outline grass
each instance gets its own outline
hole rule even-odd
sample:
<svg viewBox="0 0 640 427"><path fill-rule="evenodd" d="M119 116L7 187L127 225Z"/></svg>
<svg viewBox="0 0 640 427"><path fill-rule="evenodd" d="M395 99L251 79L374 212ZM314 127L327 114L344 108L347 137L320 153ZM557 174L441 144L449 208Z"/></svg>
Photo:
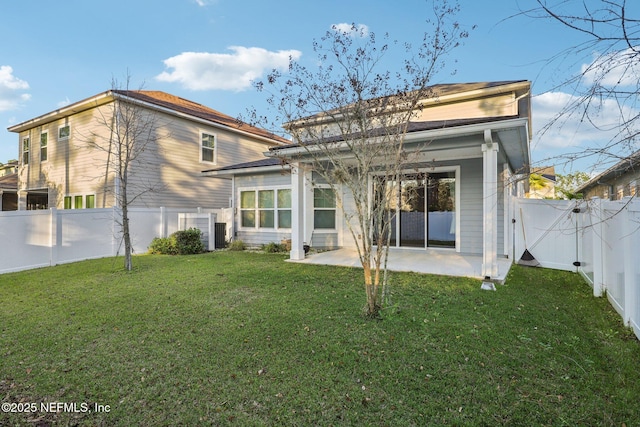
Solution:
<svg viewBox="0 0 640 427"><path fill-rule="evenodd" d="M364 300L360 270L286 263L282 254L220 252L183 257L143 256L135 258L135 272L120 272L120 260L102 259L0 276L0 398L17 409L19 403L37 404L38 411L20 414L0 412L0 425L302 425L628 425L640 423L640 344L604 299L595 299L577 274L514 266L505 284L495 292L481 291L479 280L411 274L392 274L393 307L384 311L382 321L366 320L362 315ZM40 403L77 404L57 413L40 410ZM97 403L110 411L94 412Z"/></svg>

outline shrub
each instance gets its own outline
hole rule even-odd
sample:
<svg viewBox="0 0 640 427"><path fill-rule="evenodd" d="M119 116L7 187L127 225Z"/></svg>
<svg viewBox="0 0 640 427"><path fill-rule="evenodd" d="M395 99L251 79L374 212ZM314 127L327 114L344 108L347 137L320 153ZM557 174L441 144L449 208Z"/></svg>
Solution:
<svg viewBox="0 0 640 427"><path fill-rule="evenodd" d="M229 243L228 248L229 250L234 251L242 251L246 249L246 246L243 241L239 240L234 240Z"/></svg>
<svg viewBox="0 0 640 427"><path fill-rule="evenodd" d="M190 229L177 231L171 235L175 240L176 249L178 254L182 255L195 254L201 253L205 251L205 247L201 239L202 235L201 231L196 228L188 228Z"/></svg>
<svg viewBox="0 0 640 427"><path fill-rule="evenodd" d="M154 238L149 246L149 253L152 254L175 255L178 254L174 239L168 237L166 238Z"/></svg>
<svg viewBox="0 0 640 427"><path fill-rule="evenodd" d="M205 247L201 240L201 231L195 228L191 228L186 230L177 231L167 238L154 238L149 246L149 253L152 254L175 255L184 255L201 253L205 251Z"/></svg>
<svg viewBox="0 0 640 427"><path fill-rule="evenodd" d="M286 245L273 242L271 242L266 244L262 245L262 250L267 253L276 253L287 252L287 250Z"/></svg>

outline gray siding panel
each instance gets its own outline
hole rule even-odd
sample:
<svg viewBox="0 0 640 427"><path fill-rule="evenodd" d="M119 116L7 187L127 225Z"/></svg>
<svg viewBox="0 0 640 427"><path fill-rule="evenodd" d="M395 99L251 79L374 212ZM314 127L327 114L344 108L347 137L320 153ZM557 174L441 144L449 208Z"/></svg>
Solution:
<svg viewBox="0 0 640 427"><path fill-rule="evenodd" d="M288 171L283 171L281 172L275 172L257 173L254 175L238 175L235 179L235 184L236 188L241 188L248 187L246 188L259 187L274 187L291 186L291 177Z"/></svg>
<svg viewBox="0 0 640 427"><path fill-rule="evenodd" d="M483 211L482 178L482 159L472 159L459 162L461 167L460 172L460 230L460 239L461 245L460 252L465 253L478 254L482 254L483 228L483 222L482 215Z"/></svg>

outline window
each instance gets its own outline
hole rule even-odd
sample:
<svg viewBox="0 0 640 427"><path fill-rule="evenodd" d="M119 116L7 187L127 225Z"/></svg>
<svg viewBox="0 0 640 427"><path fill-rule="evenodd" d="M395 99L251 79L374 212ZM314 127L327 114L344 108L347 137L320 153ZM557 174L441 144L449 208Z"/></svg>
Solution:
<svg viewBox="0 0 640 427"><path fill-rule="evenodd" d="M335 219L336 215L336 204L334 191L329 188L314 188L314 229L335 229L336 221Z"/></svg>
<svg viewBox="0 0 640 427"><path fill-rule="evenodd" d="M58 128L58 140L64 140L69 138L70 134L70 126L68 125L63 125Z"/></svg>
<svg viewBox="0 0 640 427"><path fill-rule="evenodd" d="M215 135L208 134L206 133L202 133L201 138L201 162L207 162L216 163L215 149L216 151L216 139Z"/></svg>
<svg viewBox="0 0 640 427"><path fill-rule="evenodd" d="M95 195L88 195L84 196L84 206L83 203L83 195L76 195L74 196L64 196L64 209L78 209L87 208L85 209L95 208Z"/></svg>
<svg viewBox="0 0 640 427"><path fill-rule="evenodd" d="M255 211L255 191L241 191L241 227L255 227L255 218L256 220Z"/></svg>
<svg viewBox="0 0 640 427"><path fill-rule="evenodd" d="M277 206L278 224L278 228L291 228L291 189L282 189L277 191Z"/></svg>
<svg viewBox="0 0 640 427"><path fill-rule="evenodd" d="M629 182L630 192L630 196L631 196L635 197L637 193L637 187L638 189L637 180L633 180Z"/></svg>
<svg viewBox="0 0 640 427"><path fill-rule="evenodd" d="M291 189L261 189L257 190L240 191L240 220L242 228L286 229L291 228Z"/></svg>
<svg viewBox="0 0 640 427"><path fill-rule="evenodd" d="M46 161L48 155L47 151L48 143L48 131L47 133L46 131L41 133L40 138L40 160L42 161Z"/></svg>
<svg viewBox="0 0 640 427"><path fill-rule="evenodd" d="M274 199L274 190L262 190L258 192L259 223L259 228L274 228L274 210L275 206Z"/></svg>
<svg viewBox="0 0 640 427"><path fill-rule="evenodd" d="M29 163L30 142L30 141L29 137L25 137L22 142L22 161L25 165Z"/></svg>

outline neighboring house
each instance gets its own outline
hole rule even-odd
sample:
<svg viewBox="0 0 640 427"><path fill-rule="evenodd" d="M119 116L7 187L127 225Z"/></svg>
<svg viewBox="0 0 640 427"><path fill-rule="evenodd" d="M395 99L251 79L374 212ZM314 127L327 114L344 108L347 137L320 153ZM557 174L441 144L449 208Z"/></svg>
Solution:
<svg viewBox="0 0 640 427"><path fill-rule="evenodd" d="M532 167L530 172L529 181L529 190L526 194L526 198L537 199L554 199L556 195L555 191L556 179L555 169L553 166L549 167Z"/></svg>
<svg viewBox="0 0 640 427"><path fill-rule="evenodd" d="M610 168L591 179L576 189L575 193L581 193L584 199L590 199L594 197L611 200L618 200L628 196L636 196L640 188L640 151L638 151L625 158Z"/></svg>
<svg viewBox="0 0 640 427"><path fill-rule="evenodd" d="M17 190L18 186L17 181L18 160L12 160L4 164L0 164L0 211L12 211L17 210Z"/></svg>
<svg viewBox="0 0 640 427"><path fill-rule="evenodd" d="M528 176L530 159L530 81L507 81L499 82L436 85L432 87L435 97L424 100L419 116L412 122L405 143L406 150L422 153L422 163L415 165L401 177L401 187L412 186L420 196L415 204L397 203L397 211L392 238L392 247L444 250L484 256L483 276L497 276L497 256L508 256L512 246L511 195L524 195L522 185L516 183L516 175ZM295 144L272 148L267 153L267 159L205 170L205 175L230 179L234 189L234 237L252 245L292 239L291 259L304 259L303 243L318 248L350 247L354 244L335 200L335 196L305 165L305 149Z"/></svg>
<svg viewBox="0 0 640 427"><path fill-rule="evenodd" d="M12 211L17 210L18 201L17 192L18 185L17 181L17 173L9 174L8 175L0 176L0 211Z"/></svg>
<svg viewBox="0 0 640 427"><path fill-rule="evenodd" d="M4 164L0 163L0 177L8 175L17 173L18 167L18 161L16 160L11 160Z"/></svg>
<svg viewBox="0 0 640 427"><path fill-rule="evenodd" d="M263 157L263 153L271 147L290 142L264 130L248 125L208 107L160 91L136 91L110 90L10 127L9 131L19 133L18 206L20 210L56 207L60 209L99 208L115 206L120 183L116 179L110 159L114 147L108 142L114 138L107 123L112 123L115 103L125 103L141 114L154 119L155 141L147 147L142 157L132 164L129 171L128 189L137 188L141 195L129 206L152 207L217 208L230 207L231 187L228 182L203 178L200 171L214 167L221 167Z"/></svg>

